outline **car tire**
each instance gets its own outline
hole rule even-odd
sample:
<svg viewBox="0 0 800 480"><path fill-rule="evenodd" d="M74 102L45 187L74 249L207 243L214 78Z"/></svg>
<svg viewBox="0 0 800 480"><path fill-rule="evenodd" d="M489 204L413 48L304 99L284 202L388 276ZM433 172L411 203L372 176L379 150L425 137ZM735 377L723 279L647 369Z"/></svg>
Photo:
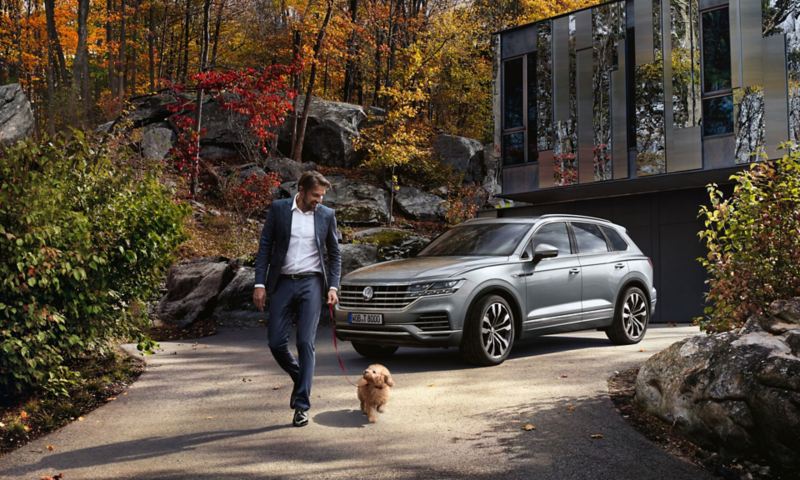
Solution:
<svg viewBox="0 0 800 480"><path fill-rule="evenodd" d="M388 346L367 344L356 342L352 342L352 345L355 351L361 355L368 358L384 358L390 356L396 352L399 346Z"/></svg>
<svg viewBox="0 0 800 480"><path fill-rule="evenodd" d="M649 300L642 290L637 287L628 287L620 298L617 304L612 325L606 329L606 335L614 344L621 345L626 345L638 343L644 338L650 319L650 307Z"/></svg>
<svg viewBox="0 0 800 480"><path fill-rule="evenodd" d="M515 324L514 313L508 302L503 297L496 295L487 295L478 300L468 313L465 321L460 349L463 357L467 362L481 366L489 366L501 364L507 357L512 347L515 337Z"/></svg>

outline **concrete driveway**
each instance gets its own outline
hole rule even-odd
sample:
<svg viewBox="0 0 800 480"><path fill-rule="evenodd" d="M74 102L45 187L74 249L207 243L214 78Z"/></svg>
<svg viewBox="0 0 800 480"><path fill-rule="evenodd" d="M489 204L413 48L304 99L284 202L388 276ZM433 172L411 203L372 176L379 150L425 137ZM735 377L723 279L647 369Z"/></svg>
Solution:
<svg viewBox="0 0 800 480"><path fill-rule="evenodd" d="M699 332L693 327L652 327L643 343L631 346L612 346L600 331L544 337L516 346L510 359L499 367L473 368L462 363L456 350L401 349L387 363L397 383L387 410L376 424L368 424L358 408L355 390L339 372L328 327L320 327L310 426L294 429L288 402L291 385L267 352L265 328L223 330L215 336L194 341L162 342L163 351L149 358L146 373L123 395L74 423L0 458L0 479L34 479L63 472L64 480L105 479L391 478L660 479L709 479L710 475L661 451L624 422L608 399L606 381L612 372L641 364L646 358L676 341ZM368 364L346 343L339 348L350 372L359 372ZM535 424L535 431L522 430L525 423Z"/></svg>

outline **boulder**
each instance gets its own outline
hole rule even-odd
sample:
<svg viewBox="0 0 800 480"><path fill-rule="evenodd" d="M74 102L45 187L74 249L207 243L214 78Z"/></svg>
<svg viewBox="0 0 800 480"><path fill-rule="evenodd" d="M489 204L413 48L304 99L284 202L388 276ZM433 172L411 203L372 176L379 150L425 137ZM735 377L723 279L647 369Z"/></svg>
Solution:
<svg viewBox="0 0 800 480"><path fill-rule="evenodd" d="M239 144L256 145L256 139L252 134L244 116L223 107L217 102L212 99L204 103L202 126L205 130L202 140L202 144L207 145L211 144L231 147Z"/></svg>
<svg viewBox="0 0 800 480"><path fill-rule="evenodd" d="M401 212L410 217L417 220L432 221L443 219L445 214L445 200L437 196L412 187L401 186L394 196L394 200Z"/></svg>
<svg viewBox="0 0 800 480"><path fill-rule="evenodd" d="M269 171L277 173L283 182L296 181L299 179L303 172L316 169L316 164L312 162L297 162L289 158L281 157L271 157L266 160L266 167Z"/></svg>
<svg viewBox="0 0 800 480"><path fill-rule="evenodd" d="M302 161L312 161L322 165L345 167L353 167L358 163L359 157L354 150L353 141L359 134L359 129L367 117L362 107L358 105L330 101L312 97L304 139ZM292 115L290 115L280 130L279 139L279 147L284 154L290 155ZM298 103L298 114L303 111L304 96L300 96Z"/></svg>
<svg viewBox="0 0 800 480"><path fill-rule="evenodd" d="M19 84L14 83L0 86L0 145L11 145L26 138L33 132L34 126L34 118L30 103Z"/></svg>
<svg viewBox="0 0 800 480"><path fill-rule="evenodd" d="M153 123L162 122L166 120L172 113L168 108L168 106L177 102L179 100L173 94L164 92L159 94L136 97L131 100L132 107L130 117L135 127L138 127Z"/></svg>
<svg viewBox="0 0 800 480"><path fill-rule="evenodd" d="M242 157L236 148L209 144L202 144L201 146L200 155L203 159L214 162L228 162L235 163Z"/></svg>
<svg viewBox="0 0 800 480"><path fill-rule="evenodd" d="M476 140L458 136L443 134L438 134L433 139L432 144L435 155L439 158L442 163L451 167L455 170L464 174L464 182L482 182L487 173L487 168L484 163L483 146L480 142Z"/></svg>
<svg viewBox="0 0 800 480"><path fill-rule="evenodd" d="M673 425L698 444L721 452L724 456L749 456L795 472L800 468L800 459L796 452L800 450L800 359L798 355L800 340L800 296L791 300L774 302L763 317L754 316L738 331L688 338L651 357L640 370L636 382L636 402L647 411Z"/></svg>
<svg viewBox="0 0 800 480"><path fill-rule="evenodd" d="M342 276L353 271L366 266L374 264L378 261L378 248L376 245L362 244L344 244L340 246L342 261Z"/></svg>
<svg viewBox="0 0 800 480"><path fill-rule="evenodd" d="M219 325L236 326L255 326L266 319L266 312L258 311L252 301L255 278L255 271L253 267L243 266L237 269L234 277L218 295L215 308L212 316Z"/></svg>
<svg viewBox="0 0 800 480"><path fill-rule="evenodd" d="M406 258L415 255L428 244L429 240L410 231L397 228L386 228L381 227L367 229L357 232L353 235L354 241L363 244L373 245L377 247L377 259L380 261L390 260L400 258Z"/></svg>
<svg viewBox="0 0 800 480"><path fill-rule="evenodd" d="M338 222L347 225L378 225L388 220L389 213L385 191L370 184L349 181L345 177L333 176L328 178L333 187L328 190L323 201L325 205L335 209Z"/></svg>
<svg viewBox="0 0 800 480"><path fill-rule="evenodd" d="M142 132L141 149L142 155L147 159L160 161L165 158L175 143L176 137L172 129L166 123L159 123L150 125L144 128Z"/></svg>
<svg viewBox="0 0 800 480"><path fill-rule="evenodd" d="M214 308L219 294L228 284L233 279L238 265L230 263L225 257L209 257L191 260L173 265L168 274L166 287L168 291L161 299L157 307L156 314L160 321L169 325L179 328L186 328L196 321L210 315Z"/></svg>

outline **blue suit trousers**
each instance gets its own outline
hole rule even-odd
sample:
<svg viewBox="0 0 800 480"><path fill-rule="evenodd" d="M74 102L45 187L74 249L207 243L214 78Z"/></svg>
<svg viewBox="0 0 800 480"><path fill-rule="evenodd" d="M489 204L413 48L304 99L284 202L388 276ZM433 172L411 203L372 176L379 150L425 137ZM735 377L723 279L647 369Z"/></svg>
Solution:
<svg viewBox="0 0 800 480"><path fill-rule="evenodd" d="M274 292L270 297L268 327L268 339L271 352L276 361L292 378L294 386L290 400L290 407L305 410L310 409L310 397L315 364L315 339L323 301L322 297L323 281L321 274L294 280L286 276L280 276ZM296 345L298 354L296 358L289 349L289 339L293 318L297 323Z"/></svg>

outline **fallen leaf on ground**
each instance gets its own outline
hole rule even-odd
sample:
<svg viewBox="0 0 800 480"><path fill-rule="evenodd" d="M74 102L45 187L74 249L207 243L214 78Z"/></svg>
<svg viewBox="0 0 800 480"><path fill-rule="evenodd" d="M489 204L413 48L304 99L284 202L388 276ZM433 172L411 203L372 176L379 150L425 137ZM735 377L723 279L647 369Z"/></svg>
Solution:
<svg viewBox="0 0 800 480"><path fill-rule="evenodd" d="M22 420L26 420L28 417L28 413L26 411L22 410L19 415Z"/></svg>
<svg viewBox="0 0 800 480"><path fill-rule="evenodd" d="M2 422L0 422L0 428L5 428L6 425Z"/></svg>
<svg viewBox="0 0 800 480"><path fill-rule="evenodd" d="M46 447L48 451L52 451L56 448L52 445L47 445L47 447Z"/></svg>
<svg viewBox="0 0 800 480"><path fill-rule="evenodd" d="M430 387L434 387L436 385L434 384L430 384L426 386Z"/></svg>
<svg viewBox="0 0 800 480"><path fill-rule="evenodd" d="M522 429L525 431L529 431L536 430L536 427L532 424L528 423L524 425L523 424Z"/></svg>
<svg viewBox="0 0 800 480"><path fill-rule="evenodd" d="M599 434L594 434L590 435L590 438L595 439L603 439L604 437L603 435L598 433Z"/></svg>
<svg viewBox="0 0 800 480"><path fill-rule="evenodd" d="M61 480L64 478L62 473L60 473L53 476L45 476L41 477L41 480Z"/></svg>
<svg viewBox="0 0 800 480"><path fill-rule="evenodd" d="M25 432L29 432L30 431L30 427L28 425L24 425L23 428L23 429Z"/></svg>
<svg viewBox="0 0 800 480"><path fill-rule="evenodd" d="M128 392L122 392L124 393L121 395L126 396L128 395Z"/></svg>
<svg viewBox="0 0 800 480"><path fill-rule="evenodd" d="M560 375L560 378L568 378L568 375L564 374Z"/></svg>
<svg viewBox="0 0 800 480"><path fill-rule="evenodd" d="M216 417L212 416L207 416L206 419L211 420L209 419L213 419Z"/></svg>
<svg viewBox="0 0 800 480"><path fill-rule="evenodd" d="M80 416L76 419L80 422L84 421L84 417L82 416Z"/></svg>
<svg viewBox="0 0 800 480"><path fill-rule="evenodd" d="M107 401L113 401L117 400L117 397L110 397L105 400Z"/></svg>
<svg viewBox="0 0 800 480"><path fill-rule="evenodd" d="M274 390L278 390L282 388L282 386L280 385L276 385L278 386L273 386L272 389Z"/></svg>
<svg viewBox="0 0 800 480"><path fill-rule="evenodd" d="M569 412L574 412L576 407L574 405L570 404L569 403L566 407L566 410Z"/></svg>
<svg viewBox="0 0 800 480"><path fill-rule="evenodd" d="M645 349L644 348L640 348L639 351L640 352L645 352Z"/></svg>

